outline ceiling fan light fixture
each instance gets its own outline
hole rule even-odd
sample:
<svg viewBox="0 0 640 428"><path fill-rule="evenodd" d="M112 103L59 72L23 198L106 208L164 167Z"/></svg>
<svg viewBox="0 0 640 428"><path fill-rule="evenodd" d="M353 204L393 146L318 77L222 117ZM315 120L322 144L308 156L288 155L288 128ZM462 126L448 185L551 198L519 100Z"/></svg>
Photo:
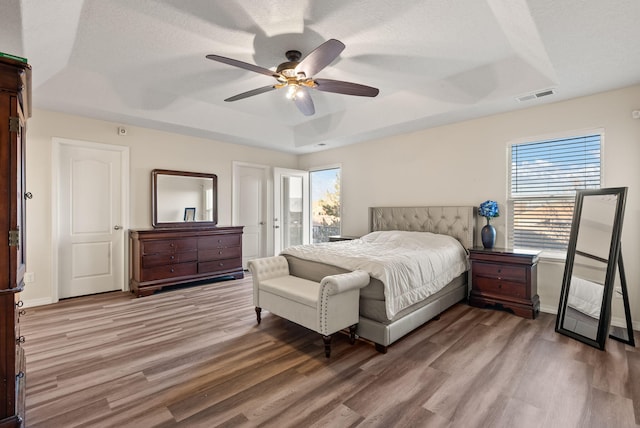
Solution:
<svg viewBox="0 0 640 428"><path fill-rule="evenodd" d="M301 96L302 92L297 90L299 89L297 84L289 84L287 90L286 94L286 98L291 100L295 100L297 96Z"/></svg>

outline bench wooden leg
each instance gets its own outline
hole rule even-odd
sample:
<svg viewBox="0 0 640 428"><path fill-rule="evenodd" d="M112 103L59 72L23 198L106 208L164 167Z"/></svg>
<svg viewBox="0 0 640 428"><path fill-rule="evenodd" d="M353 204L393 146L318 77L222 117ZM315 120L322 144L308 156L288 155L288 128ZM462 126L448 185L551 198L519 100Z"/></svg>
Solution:
<svg viewBox="0 0 640 428"><path fill-rule="evenodd" d="M349 327L349 333L350 343L353 345L355 343L356 339L356 332L357 324L355 324Z"/></svg>
<svg viewBox="0 0 640 428"><path fill-rule="evenodd" d="M261 308L256 306L255 309L257 319L257 323L260 324L261 322Z"/></svg>
<svg viewBox="0 0 640 428"><path fill-rule="evenodd" d="M383 354L386 354L387 352L387 346L381 345L382 344L375 343L375 349L379 352Z"/></svg>
<svg viewBox="0 0 640 428"><path fill-rule="evenodd" d="M331 349L331 344L332 336L327 336L323 335L323 339L325 350L325 354L326 358L329 358L330 357Z"/></svg>

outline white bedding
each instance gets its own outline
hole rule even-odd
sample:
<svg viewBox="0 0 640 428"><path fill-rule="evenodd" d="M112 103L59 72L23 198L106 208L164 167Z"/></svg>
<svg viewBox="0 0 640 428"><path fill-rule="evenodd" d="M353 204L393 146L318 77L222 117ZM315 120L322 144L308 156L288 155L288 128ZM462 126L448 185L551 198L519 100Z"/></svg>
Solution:
<svg viewBox="0 0 640 428"><path fill-rule="evenodd" d="M603 297L603 285L584 279L572 276L569 289L568 304L571 307L594 318L599 318Z"/></svg>
<svg viewBox="0 0 640 428"><path fill-rule="evenodd" d="M468 270L468 258L465 248L452 236L425 232L389 231L371 232L359 239L337 242L295 246L287 248L281 253L307 260L317 261L350 270L364 270L384 284L384 290L387 316L390 320L400 311L432 295L456 277Z"/></svg>

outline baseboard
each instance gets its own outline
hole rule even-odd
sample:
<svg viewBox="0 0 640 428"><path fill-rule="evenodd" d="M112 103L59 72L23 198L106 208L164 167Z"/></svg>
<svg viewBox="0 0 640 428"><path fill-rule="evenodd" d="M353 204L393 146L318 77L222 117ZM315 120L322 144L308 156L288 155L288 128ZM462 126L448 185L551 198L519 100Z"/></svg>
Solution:
<svg viewBox="0 0 640 428"><path fill-rule="evenodd" d="M52 299L50 298L43 298L39 299L35 299L23 300L24 306L25 307L33 307L46 305L54 303Z"/></svg>
<svg viewBox="0 0 640 428"><path fill-rule="evenodd" d="M612 317L611 322L612 327L613 326L626 328L626 319L617 317ZM557 307L552 307L541 305L540 310L541 312L548 313L556 315L557 313ZM632 321L632 326L634 330L640 331L640 321Z"/></svg>

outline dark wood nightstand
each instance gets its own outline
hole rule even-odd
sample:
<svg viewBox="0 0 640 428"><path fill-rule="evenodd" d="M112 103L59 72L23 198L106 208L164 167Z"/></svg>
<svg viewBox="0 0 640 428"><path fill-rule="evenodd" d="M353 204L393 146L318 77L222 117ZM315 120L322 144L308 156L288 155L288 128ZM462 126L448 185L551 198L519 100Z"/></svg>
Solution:
<svg viewBox="0 0 640 428"><path fill-rule="evenodd" d="M469 301L470 305L478 307L485 307L490 306L510 311L515 314L527 318L535 318L539 313L540 302L537 293L537 264L540 252L538 251L519 250L500 248L487 249L480 247L476 247L469 250L471 263L471 291Z"/></svg>

